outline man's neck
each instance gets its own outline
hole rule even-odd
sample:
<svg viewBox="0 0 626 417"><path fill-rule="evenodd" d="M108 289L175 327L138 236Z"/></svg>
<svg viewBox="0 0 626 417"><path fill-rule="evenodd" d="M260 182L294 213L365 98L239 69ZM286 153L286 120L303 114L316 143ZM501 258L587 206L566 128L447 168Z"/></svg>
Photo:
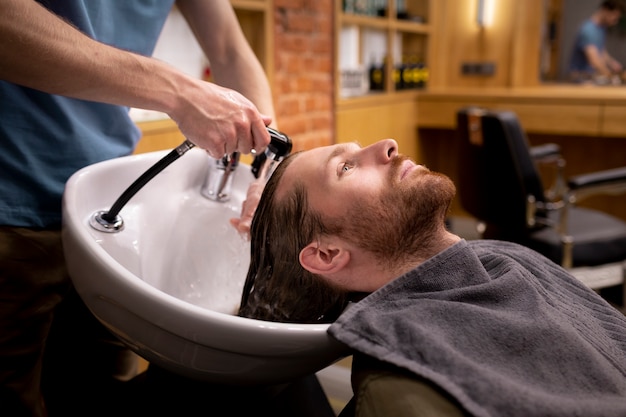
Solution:
<svg viewBox="0 0 626 417"><path fill-rule="evenodd" d="M598 10L591 16L590 20L598 26L602 27L606 27L607 26L605 22L605 12L602 10Z"/></svg>
<svg viewBox="0 0 626 417"><path fill-rule="evenodd" d="M407 273L408 272L414 269L426 261L447 249L460 241L460 237L443 229L438 237L432 240L433 243L419 253L412 254L406 259L399 261L390 272L390 277L389 281Z"/></svg>

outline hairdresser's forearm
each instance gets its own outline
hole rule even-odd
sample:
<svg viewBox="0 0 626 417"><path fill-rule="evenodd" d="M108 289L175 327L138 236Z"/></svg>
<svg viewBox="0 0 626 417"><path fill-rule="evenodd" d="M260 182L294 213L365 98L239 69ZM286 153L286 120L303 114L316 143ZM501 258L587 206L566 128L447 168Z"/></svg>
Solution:
<svg viewBox="0 0 626 417"><path fill-rule="evenodd" d="M603 56L599 50L593 45L588 45L584 50L588 61L594 70L598 75L610 76L611 72L606 63Z"/></svg>
<svg viewBox="0 0 626 417"><path fill-rule="evenodd" d="M623 69L623 67L621 63L613 57L605 50L604 53L604 60L606 63L606 65L610 71L614 74L620 74Z"/></svg>
<svg viewBox="0 0 626 417"><path fill-rule="evenodd" d="M0 78L11 82L54 94L65 95L71 97L169 112L175 107L174 89L185 85L185 77L161 62L114 48L94 41L32 0L3 0L0 4L0 56Z"/></svg>
<svg viewBox="0 0 626 417"><path fill-rule="evenodd" d="M245 38L229 0L198 1L194 0L177 0L177 5L195 34L198 41L210 62L212 74L216 83L238 91L254 103L262 114L269 116L275 121L275 114L271 90L265 73L259 61Z"/></svg>

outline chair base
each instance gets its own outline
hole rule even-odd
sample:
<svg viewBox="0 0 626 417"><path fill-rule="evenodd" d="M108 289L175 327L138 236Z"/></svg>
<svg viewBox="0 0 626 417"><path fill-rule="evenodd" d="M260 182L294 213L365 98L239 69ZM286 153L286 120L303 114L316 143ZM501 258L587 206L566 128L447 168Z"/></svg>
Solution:
<svg viewBox="0 0 626 417"><path fill-rule="evenodd" d="M576 267L569 270L569 272L591 289L598 290L602 288L610 287L620 285L624 282L624 276L626 272L626 262L617 262L615 263L607 264L591 267Z"/></svg>

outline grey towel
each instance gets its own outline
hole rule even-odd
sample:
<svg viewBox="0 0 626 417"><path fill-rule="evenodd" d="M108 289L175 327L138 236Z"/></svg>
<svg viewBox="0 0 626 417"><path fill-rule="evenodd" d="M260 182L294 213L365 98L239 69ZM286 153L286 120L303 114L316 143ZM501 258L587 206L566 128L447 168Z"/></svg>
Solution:
<svg viewBox="0 0 626 417"><path fill-rule="evenodd" d="M626 416L626 318L615 309L557 265L531 250L512 243L480 240L460 242L352 306L329 329L330 334L355 350L408 370L429 380L454 396L468 412L476 416L586 416Z"/></svg>

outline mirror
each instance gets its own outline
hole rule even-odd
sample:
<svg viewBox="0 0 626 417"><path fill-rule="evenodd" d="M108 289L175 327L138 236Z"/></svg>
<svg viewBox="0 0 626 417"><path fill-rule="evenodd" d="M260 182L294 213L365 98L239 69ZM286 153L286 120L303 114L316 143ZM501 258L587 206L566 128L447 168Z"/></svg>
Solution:
<svg viewBox="0 0 626 417"><path fill-rule="evenodd" d="M540 63L540 72L542 83L567 83L572 82L568 71L569 63L579 27L587 19L598 9L602 0L544 0L544 18ZM616 25L608 29L606 43L606 48L612 57L626 67L626 13Z"/></svg>

